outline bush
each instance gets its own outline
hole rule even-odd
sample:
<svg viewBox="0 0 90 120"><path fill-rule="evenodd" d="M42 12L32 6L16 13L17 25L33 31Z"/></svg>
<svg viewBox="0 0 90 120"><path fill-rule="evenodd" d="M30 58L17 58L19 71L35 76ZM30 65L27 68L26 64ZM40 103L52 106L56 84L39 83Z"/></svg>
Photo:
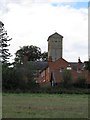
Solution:
<svg viewBox="0 0 90 120"><path fill-rule="evenodd" d="M76 83L74 85L75 87L79 87L83 88L87 87L86 78L84 75L79 75L76 80Z"/></svg>
<svg viewBox="0 0 90 120"><path fill-rule="evenodd" d="M72 74L71 70L64 70L63 74L62 81L64 87L67 88L72 86Z"/></svg>
<svg viewBox="0 0 90 120"><path fill-rule="evenodd" d="M39 87L38 83L37 85L34 79L34 75L33 75L36 71L31 69L30 71L29 68L30 67L23 65L25 66L21 66L14 68L16 67L9 67L8 64L3 64L2 67L2 87L3 91L7 91L5 90L12 91L17 91L15 92L23 91L21 92L25 91L29 91L27 90L33 91L34 88L35 90L39 88Z"/></svg>
<svg viewBox="0 0 90 120"><path fill-rule="evenodd" d="M11 90L13 89L14 90L17 88L18 84L18 77L15 69L11 68L10 69L7 65L3 64L2 69L2 87L4 91L4 89Z"/></svg>

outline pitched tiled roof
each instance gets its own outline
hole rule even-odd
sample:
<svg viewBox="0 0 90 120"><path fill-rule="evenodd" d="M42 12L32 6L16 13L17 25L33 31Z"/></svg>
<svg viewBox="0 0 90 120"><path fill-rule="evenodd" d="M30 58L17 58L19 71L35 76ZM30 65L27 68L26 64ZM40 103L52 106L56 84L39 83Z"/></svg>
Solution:
<svg viewBox="0 0 90 120"><path fill-rule="evenodd" d="M49 39L50 38L56 35L60 36L62 38L64 37L56 32L55 33L49 36L47 42Z"/></svg>
<svg viewBox="0 0 90 120"><path fill-rule="evenodd" d="M77 70L77 67L78 63L76 62L70 62L70 64L72 64L74 70ZM84 67L84 63L82 63L82 69Z"/></svg>
<svg viewBox="0 0 90 120"><path fill-rule="evenodd" d="M28 61L24 64L23 64L16 68L16 69L19 74L24 74L22 75L27 74L34 71L35 73L35 71L39 71L40 70L41 71L48 67L48 62L38 61L39 62Z"/></svg>
<svg viewBox="0 0 90 120"><path fill-rule="evenodd" d="M40 61L35 61L37 62L32 61L28 61L24 64L23 64L19 67L17 68L20 70L24 71L25 69L25 68L29 70L35 70L33 69L38 70L42 70L48 66L48 62Z"/></svg>
<svg viewBox="0 0 90 120"><path fill-rule="evenodd" d="M31 65L37 69L37 70L41 70L47 67L48 66L48 62L42 61L35 61L37 62L32 61L28 61L28 65Z"/></svg>

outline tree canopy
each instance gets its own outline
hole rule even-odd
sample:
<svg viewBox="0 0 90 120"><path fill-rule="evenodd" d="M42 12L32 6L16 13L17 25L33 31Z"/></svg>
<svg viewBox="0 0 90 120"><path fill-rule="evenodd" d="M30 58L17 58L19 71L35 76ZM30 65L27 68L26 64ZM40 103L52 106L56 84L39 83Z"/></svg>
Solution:
<svg viewBox="0 0 90 120"><path fill-rule="evenodd" d="M85 63L85 67L90 73L90 58L88 62L87 60Z"/></svg>
<svg viewBox="0 0 90 120"><path fill-rule="evenodd" d="M9 46L11 45L7 43L12 39L8 37L10 36L7 35L7 31L5 31L4 25L0 20L0 56L1 60L0 61L3 63L7 63L9 58L10 58L11 54L9 52L8 46Z"/></svg>
<svg viewBox="0 0 90 120"><path fill-rule="evenodd" d="M30 46L24 46L19 48L21 49L17 50L18 51L14 54L16 55L15 60L15 62L20 64L24 62L24 56L27 56L29 61L36 61L40 59L41 55L41 49L38 47L32 45Z"/></svg>
<svg viewBox="0 0 90 120"><path fill-rule="evenodd" d="M43 52L41 55L42 62L43 61L48 61L48 52Z"/></svg>
<svg viewBox="0 0 90 120"><path fill-rule="evenodd" d="M19 48L21 49L17 50L18 51L14 54L16 55L15 59L15 63L18 64L22 64L24 61L24 56L27 56L29 62L30 61L41 61L39 60L43 61L47 61L48 53L47 52L41 53L41 49L39 47L31 45L32 46L24 46Z"/></svg>

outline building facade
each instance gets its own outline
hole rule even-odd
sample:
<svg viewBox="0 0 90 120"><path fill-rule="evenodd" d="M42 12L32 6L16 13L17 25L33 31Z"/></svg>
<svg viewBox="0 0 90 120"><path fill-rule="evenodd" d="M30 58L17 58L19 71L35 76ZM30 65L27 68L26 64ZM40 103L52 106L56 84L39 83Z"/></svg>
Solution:
<svg viewBox="0 0 90 120"><path fill-rule="evenodd" d="M86 81L89 85L90 83L90 74L87 69L86 71L85 68L85 64L81 62L80 58L78 58L78 62L70 62L66 61L63 57L63 44L62 46L63 40L63 36L62 36L57 33L52 34L54 35L49 36L48 41L47 39L48 43L48 66L44 68L44 69L40 71L39 82L41 85L46 83L50 84L50 82L52 86L55 84L61 83L63 78L63 71L66 70L70 70L72 73L72 79L73 81L71 82L75 83L78 77L84 75L87 81ZM51 82L52 79L52 84Z"/></svg>

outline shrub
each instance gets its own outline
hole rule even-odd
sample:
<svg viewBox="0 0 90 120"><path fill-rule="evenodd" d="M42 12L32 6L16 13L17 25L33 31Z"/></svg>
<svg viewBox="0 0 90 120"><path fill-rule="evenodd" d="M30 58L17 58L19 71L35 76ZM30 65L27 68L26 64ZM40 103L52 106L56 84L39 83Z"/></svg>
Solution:
<svg viewBox="0 0 90 120"><path fill-rule="evenodd" d="M62 79L63 86L67 88L70 87L71 87L72 83L72 71L70 70L64 70L63 74Z"/></svg>
<svg viewBox="0 0 90 120"><path fill-rule="evenodd" d="M14 90L17 88L18 84L18 77L15 69L11 68L10 69L7 65L3 64L2 69L2 87L4 91L4 89L11 90L13 89Z"/></svg>
<svg viewBox="0 0 90 120"><path fill-rule="evenodd" d="M86 78L84 75L79 75L76 80L76 84L75 82L74 86L79 87L87 87Z"/></svg>

